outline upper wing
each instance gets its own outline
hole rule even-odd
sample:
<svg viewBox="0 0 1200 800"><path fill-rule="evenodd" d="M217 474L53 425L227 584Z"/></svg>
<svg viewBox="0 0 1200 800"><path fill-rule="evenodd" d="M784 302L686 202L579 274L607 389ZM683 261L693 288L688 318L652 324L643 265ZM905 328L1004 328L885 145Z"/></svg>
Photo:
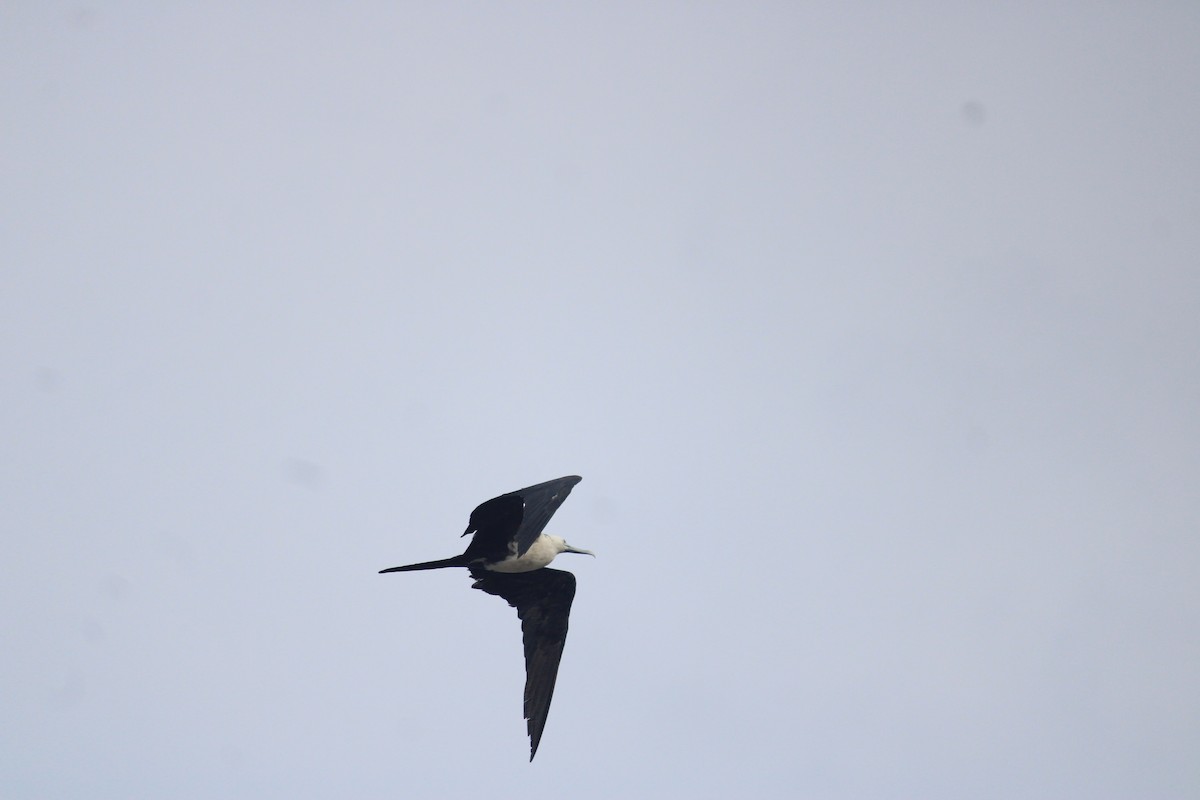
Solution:
<svg viewBox="0 0 1200 800"><path fill-rule="evenodd" d="M546 722L568 629L568 620L576 585L574 575L568 572L546 568L524 573L496 573L473 567L470 572L476 581L473 587L501 597L517 610L522 626L527 678L524 695L524 713L531 742L531 762L536 753Z"/></svg>
<svg viewBox="0 0 1200 800"><path fill-rule="evenodd" d="M474 538L464 554L470 561L481 557L491 561L498 561L510 555L509 542L516 542L516 556L523 555L542 532L551 517L567 497L573 486L582 480L580 476L567 476L508 493L482 503L471 514L469 524L463 535L474 533Z"/></svg>

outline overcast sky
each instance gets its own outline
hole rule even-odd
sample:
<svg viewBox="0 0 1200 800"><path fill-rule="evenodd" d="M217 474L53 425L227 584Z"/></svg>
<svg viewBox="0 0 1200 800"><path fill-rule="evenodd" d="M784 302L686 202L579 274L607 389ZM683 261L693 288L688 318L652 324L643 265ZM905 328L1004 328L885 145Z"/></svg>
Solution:
<svg viewBox="0 0 1200 800"><path fill-rule="evenodd" d="M477 798L490 784L521 798L1196 798L1200 792L1200 7L1192 3L843 4L651 3L115 3L13 2L0 9L0 796L16 798ZM515 612L455 571L377 576L382 567L458 554L469 510L491 496L573 472L584 477L549 528L599 558L561 557L579 585L555 701L536 762L527 764L520 634Z"/></svg>

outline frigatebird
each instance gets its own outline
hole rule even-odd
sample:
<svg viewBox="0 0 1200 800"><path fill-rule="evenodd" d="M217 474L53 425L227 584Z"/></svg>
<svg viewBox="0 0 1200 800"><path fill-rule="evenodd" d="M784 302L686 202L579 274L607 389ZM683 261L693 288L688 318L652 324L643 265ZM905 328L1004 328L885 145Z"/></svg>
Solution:
<svg viewBox="0 0 1200 800"><path fill-rule="evenodd" d="M471 587L505 599L517 612L522 624L526 669L524 712L531 744L530 762L536 754L548 714L567 631L576 582L572 573L546 567L559 553L595 554L570 546L563 538L543 533L544 527L582 477L566 476L492 498L473 509L464 535L475 534L463 554L450 558L389 568L379 571L384 573L466 566L475 581Z"/></svg>

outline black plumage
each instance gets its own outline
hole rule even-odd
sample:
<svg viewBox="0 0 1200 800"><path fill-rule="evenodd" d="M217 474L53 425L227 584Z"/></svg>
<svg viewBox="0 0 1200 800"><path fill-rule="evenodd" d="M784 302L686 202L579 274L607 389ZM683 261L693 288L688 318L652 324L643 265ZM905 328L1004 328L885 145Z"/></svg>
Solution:
<svg viewBox="0 0 1200 800"><path fill-rule="evenodd" d="M476 579L473 588L501 597L516 609L522 628L526 670L526 681L524 695L524 715L531 744L530 761L535 757L546 722L568 630L568 618L575 593L576 581L573 573L547 568L524 573L498 573L472 568L471 573Z"/></svg>
<svg viewBox="0 0 1200 800"><path fill-rule="evenodd" d="M481 561L487 568L511 558L523 556L542 533L549 520L569 495L572 488L583 479L578 476L566 476L492 498L472 510L467 528L462 535L475 534L463 554L449 558L384 569L380 573L422 570L471 565Z"/></svg>
<svg viewBox="0 0 1200 800"><path fill-rule="evenodd" d="M577 476L566 476L492 498L473 509L464 535L475 534L465 551L458 556L386 569L380 572L398 572L466 566L475 580L472 587L500 597L516 608L522 627L526 667L524 713L531 744L530 761L535 757L547 719L568 628L568 621L577 583L571 573L545 567L562 552L591 553L568 545L562 538L545 534L542 530L581 478Z"/></svg>
<svg viewBox="0 0 1200 800"><path fill-rule="evenodd" d="M523 556L542 533L549 520L569 495L573 487L583 479L578 476L566 476L495 497L477 506L470 516L469 524L462 536L475 533L463 556L469 562L481 558L486 562L496 563L511 555Z"/></svg>

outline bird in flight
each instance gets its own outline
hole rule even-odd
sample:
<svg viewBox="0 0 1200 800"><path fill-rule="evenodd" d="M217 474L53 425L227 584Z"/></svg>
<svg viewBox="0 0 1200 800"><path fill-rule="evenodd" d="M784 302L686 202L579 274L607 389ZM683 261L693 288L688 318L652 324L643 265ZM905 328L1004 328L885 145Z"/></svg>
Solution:
<svg viewBox="0 0 1200 800"><path fill-rule="evenodd" d="M475 534L462 555L380 570L384 573L466 566L475 581L472 587L505 599L517 611L522 627L526 667L524 714L531 743L530 762L536 754L548 714L567 631L576 582L572 573L546 567L559 553L595 554L572 546L562 538L544 533L544 527L582 477L567 476L501 495L478 505L470 515L468 527L462 535Z"/></svg>

